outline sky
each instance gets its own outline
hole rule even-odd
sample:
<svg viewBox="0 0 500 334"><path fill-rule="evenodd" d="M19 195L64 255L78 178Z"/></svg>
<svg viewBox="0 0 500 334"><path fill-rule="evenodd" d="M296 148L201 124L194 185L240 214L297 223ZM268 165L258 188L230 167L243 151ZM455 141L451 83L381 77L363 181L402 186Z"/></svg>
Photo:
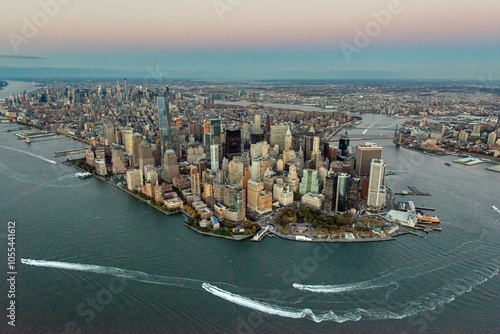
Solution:
<svg viewBox="0 0 500 334"><path fill-rule="evenodd" d="M141 1L85 0L0 0L1 11L0 40L0 76L15 73L74 73L77 69L80 73L151 78L175 78L229 80L311 79L405 79L500 80L500 0L471 0L342 0L145 0Z"/></svg>

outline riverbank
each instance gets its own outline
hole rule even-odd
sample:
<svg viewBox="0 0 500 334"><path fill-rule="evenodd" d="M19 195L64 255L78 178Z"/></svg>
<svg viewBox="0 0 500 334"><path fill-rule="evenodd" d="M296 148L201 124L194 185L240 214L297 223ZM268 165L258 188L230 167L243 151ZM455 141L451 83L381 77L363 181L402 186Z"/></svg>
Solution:
<svg viewBox="0 0 500 334"><path fill-rule="evenodd" d="M221 235L213 233L201 231L192 226L188 225L187 223L183 223L185 226L198 233L201 234L208 236L222 238L234 241L242 241L250 238L254 236L253 234L251 235L246 235L233 237Z"/></svg>
<svg viewBox="0 0 500 334"><path fill-rule="evenodd" d="M395 241L396 239L390 235L388 235L385 237L357 238L352 239L348 238L342 238L336 239L328 237L326 238L312 237L298 238L294 235L284 235L276 231L271 231L269 232L275 235L280 238L291 241L304 242L328 243L355 243L372 242Z"/></svg>
<svg viewBox="0 0 500 334"><path fill-rule="evenodd" d="M138 199L159 211L166 215L172 215L181 213L181 210L170 212L162 210L161 208L151 203L150 200L141 197L129 191L129 190L119 186L100 176L93 174L92 176L95 178L112 186L127 193L132 196ZM73 164L67 162L63 162L63 164L67 166L71 166L78 170L82 172L86 172L86 171L79 167Z"/></svg>

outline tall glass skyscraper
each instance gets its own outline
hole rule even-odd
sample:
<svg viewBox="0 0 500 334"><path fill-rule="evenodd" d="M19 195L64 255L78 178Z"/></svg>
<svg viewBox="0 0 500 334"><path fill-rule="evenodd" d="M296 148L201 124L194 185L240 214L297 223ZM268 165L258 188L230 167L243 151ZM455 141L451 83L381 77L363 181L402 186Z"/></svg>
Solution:
<svg viewBox="0 0 500 334"><path fill-rule="evenodd" d="M168 95L163 95L159 95L157 99L159 120L159 130L161 149L161 153L163 157L165 151L167 147L171 142L170 121L169 106L169 102ZM166 93L168 94L168 89Z"/></svg>

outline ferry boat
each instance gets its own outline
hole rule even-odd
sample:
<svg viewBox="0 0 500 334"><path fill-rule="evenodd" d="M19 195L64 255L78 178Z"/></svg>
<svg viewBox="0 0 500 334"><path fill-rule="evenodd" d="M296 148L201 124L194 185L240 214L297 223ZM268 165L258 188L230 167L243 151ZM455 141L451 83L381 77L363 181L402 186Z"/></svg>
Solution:
<svg viewBox="0 0 500 334"><path fill-rule="evenodd" d="M500 208L499 210L496 206L492 206L492 209L498 213L500 214Z"/></svg>
<svg viewBox="0 0 500 334"><path fill-rule="evenodd" d="M417 218L420 222L425 223L440 223L440 219L438 217L434 216L435 217L426 216L421 214L417 214Z"/></svg>

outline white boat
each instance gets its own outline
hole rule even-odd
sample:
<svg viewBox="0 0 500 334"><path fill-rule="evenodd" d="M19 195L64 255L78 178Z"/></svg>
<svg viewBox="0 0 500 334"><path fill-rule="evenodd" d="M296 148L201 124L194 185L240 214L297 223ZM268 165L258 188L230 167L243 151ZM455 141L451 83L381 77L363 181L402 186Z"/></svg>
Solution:
<svg viewBox="0 0 500 334"><path fill-rule="evenodd" d="M298 283L294 283L292 284L293 288L299 289L303 289L304 287L304 285Z"/></svg>
<svg viewBox="0 0 500 334"><path fill-rule="evenodd" d="M76 176L82 179L88 178L92 177L92 173L87 172L84 172L80 173L76 173Z"/></svg>
<svg viewBox="0 0 500 334"><path fill-rule="evenodd" d="M499 210L496 206L492 206L492 209L496 211L496 212L500 214L500 208Z"/></svg>

